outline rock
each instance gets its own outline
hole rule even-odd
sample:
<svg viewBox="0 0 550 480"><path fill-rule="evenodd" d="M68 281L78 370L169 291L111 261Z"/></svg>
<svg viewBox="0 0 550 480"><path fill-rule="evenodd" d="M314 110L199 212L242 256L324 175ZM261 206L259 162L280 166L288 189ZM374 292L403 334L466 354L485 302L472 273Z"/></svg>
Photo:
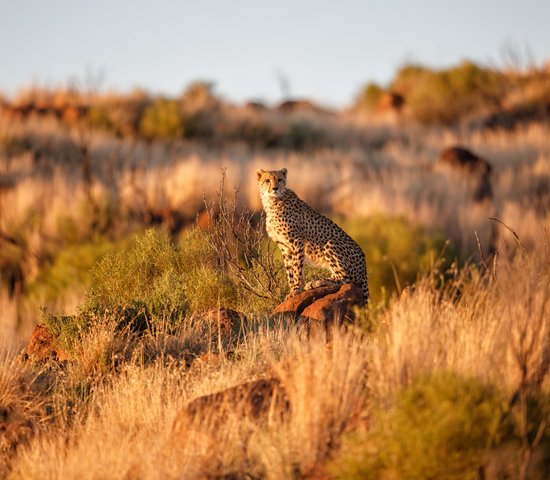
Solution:
<svg viewBox="0 0 550 480"><path fill-rule="evenodd" d="M33 331L26 352L26 358L36 362L56 361L61 362L70 360L70 354L64 350L59 346L56 338L44 324L38 324Z"/></svg>
<svg viewBox="0 0 550 480"><path fill-rule="evenodd" d="M314 327L321 327L326 330L331 325L354 321L353 306L365 306L364 298L360 288L352 284L344 284L342 285L332 285L320 287L302 292L285 300L274 309L271 316L291 316L298 324L306 326L308 332Z"/></svg>
<svg viewBox="0 0 550 480"><path fill-rule="evenodd" d="M35 432L34 423L23 415L19 414L12 408L8 406L0 406L0 478L6 478L9 471L10 464L14 457L19 446L26 444L31 439Z"/></svg>
<svg viewBox="0 0 550 480"><path fill-rule="evenodd" d="M300 321L310 324L313 322L318 323L327 327L332 324L336 323L340 324L346 321L353 321L354 317L353 312L353 306L364 306L364 299L363 294L360 288L353 284L343 284L337 292L326 295L312 303L311 305L304 309L300 316Z"/></svg>
<svg viewBox="0 0 550 480"><path fill-rule="evenodd" d="M285 315L289 314L293 316L295 320L298 320L302 312L313 303L319 299L325 296L336 292L340 289L340 285L330 285L304 291L286 299L273 310L272 315Z"/></svg>
<svg viewBox="0 0 550 480"><path fill-rule="evenodd" d="M486 160L479 157L469 150L459 146L454 146L446 149L441 152L436 163L436 170L444 170L456 172L474 181L475 185L474 200L479 201L493 198L491 179L492 168L490 163Z"/></svg>
<svg viewBox="0 0 550 480"><path fill-rule="evenodd" d="M267 420L271 414L276 413L283 415L289 412L290 406L285 390L279 379L275 378L266 378L237 385L221 391L199 397L191 401L177 414L173 427L173 436L185 435L190 422L201 424L207 419L212 422L223 422L227 420L227 416L232 413L259 422Z"/></svg>
<svg viewBox="0 0 550 480"><path fill-rule="evenodd" d="M253 438L256 428L251 428L253 424L260 426L267 422L284 420L291 412L290 403L285 390L280 380L273 377L243 383L212 394L202 396L192 400L177 413L170 433L161 454L166 459L180 459L181 455L188 454L187 444L190 440L207 446L226 441L228 428L232 431L231 436L237 434L242 446L246 446ZM230 464L226 470L222 465L212 464L207 461L196 469L204 475L196 478L242 479L242 472L233 472ZM208 453L206 459L213 458Z"/></svg>
<svg viewBox="0 0 550 480"><path fill-rule="evenodd" d="M234 310L225 308L213 309L204 314L203 319L207 322L209 326L213 327L220 332L220 334L224 336L231 335L236 328L239 328L246 319L244 315Z"/></svg>
<svg viewBox="0 0 550 480"><path fill-rule="evenodd" d="M220 347L224 350L231 350L242 336L243 332L243 325L247 322L246 315L231 309L222 308L220 309L213 309L204 313L194 314L192 320L192 327L204 337L208 344L209 348L212 348L214 352L219 352Z"/></svg>

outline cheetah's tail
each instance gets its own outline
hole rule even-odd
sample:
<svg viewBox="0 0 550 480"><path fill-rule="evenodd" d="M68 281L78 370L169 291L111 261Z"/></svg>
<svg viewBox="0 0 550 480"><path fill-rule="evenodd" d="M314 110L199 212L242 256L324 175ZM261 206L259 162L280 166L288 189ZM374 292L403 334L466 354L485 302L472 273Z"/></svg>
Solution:
<svg viewBox="0 0 550 480"><path fill-rule="evenodd" d="M368 284L366 280L363 283L362 281L360 286L363 293L365 304L368 304L369 300L369 293Z"/></svg>

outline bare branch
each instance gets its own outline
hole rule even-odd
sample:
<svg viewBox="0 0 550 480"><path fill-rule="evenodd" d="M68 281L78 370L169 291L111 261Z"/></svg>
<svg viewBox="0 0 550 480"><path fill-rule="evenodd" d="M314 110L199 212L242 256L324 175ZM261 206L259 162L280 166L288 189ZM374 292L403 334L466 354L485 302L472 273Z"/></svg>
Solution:
<svg viewBox="0 0 550 480"><path fill-rule="evenodd" d="M271 300L275 303L281 299L280 277L282 266L275 261L273 246L265 240L264 229L265 215L260 215L259 225L254 223L254 213L238 206L239 189L235 188L232 202L227 200L225 194L225 186L226 170L222 169L221 178L215 202L211 203L204 197L205 208L212 221L212 225L208 233L208 240L212 248L218 254L220 266L233 275L242 288L260 298Z"/></svg>

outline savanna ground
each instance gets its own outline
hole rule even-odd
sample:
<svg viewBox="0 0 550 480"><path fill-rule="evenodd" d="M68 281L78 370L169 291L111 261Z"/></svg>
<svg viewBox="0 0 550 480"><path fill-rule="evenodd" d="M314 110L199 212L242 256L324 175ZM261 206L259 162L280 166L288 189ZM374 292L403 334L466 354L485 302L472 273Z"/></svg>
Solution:
<svg viewBox="0 0 550 480"><path fill-rule="evenodd" d="M351 109L334 112L301 100L270 108L256 103L234 105L216 96L208 84L194 84L180 98L152 98L142 91L124 95L100 93L86 88L52 91L34 89L4 103L0 112L0 355L0 477L23 478L548 478L550 467L550 257L547 229L550 224L550 75L547 70L497 71L466 63L442 72L411 65L400 70L390 86L368 85ZM369 307L357 311L355 325L335 328L330 337L305 335L295 324L268 315L288 291L279 253L264 235L254 169L288 167L290 187L313 206L336 220L366 251L372 296ZM255 416L237 396L225 406L213 404L186 416L186 407L196 398L259 379L277 379L286 400L272 402L267 415ZM437 160L442 149L454 145L466 147L491 163L491 196L476 199L479 178L442 165ZM45 323L63 354L41 362L21 352L36 323ZM229 328L204 313L224 307L243 313ZM411 284L410 294L400 299L401 289ZM310 267L308 276L322 274Z"/></svg>

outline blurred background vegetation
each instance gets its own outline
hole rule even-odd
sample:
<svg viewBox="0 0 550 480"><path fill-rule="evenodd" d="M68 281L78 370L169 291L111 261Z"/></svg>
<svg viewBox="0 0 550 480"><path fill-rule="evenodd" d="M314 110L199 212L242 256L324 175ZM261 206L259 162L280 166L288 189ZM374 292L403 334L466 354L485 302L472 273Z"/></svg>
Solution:
<svg viewBox="0 0 550 480"><path fill-rule="evenodd" d="M550 184L547 137L550 114L550 70L540 67L500 70L466 61L441 71L415 64L403 65L387 85L367 84L352 105L339 111L324 108L307 99L288 99L272 107L255 101L237 105L218 96L212 82L194 82L178 98L158 97L139 90L126 94L82 89L26 89L10 99L4 96L0 108L0 272L6 324L12 335L26 335L37 319L38 306L74 311L86 289L94 286L93 267L105 254L122 251L148 228L159 228L184 249L198 214L200 230L206 231L211 220L205 211L203 195L213 197L221 168L228 167L228 180L241 190L240 210L260 210L252 173L257 166L290 168L289 185L308 202L341 223L367 252L373 301L385 301L439 261L442 271L479 255L479 246L488 255L497 248L499 231L489 217L501 217L522 230L526 244L535 236L536 221L547 221ZM491 176L476 177L475 168L443 163L439 157L444 148L457 144L488 162ZM475 190L488 183L491 197L481 203ZM229 296L231 280L211 279L212 299L218 295L214 283L220 280ZM211 300L194 298L191 309L211 307ZM223 299L233 306L243 301ZM201 275L208 276L208 267L202 266Z"/></svg>

